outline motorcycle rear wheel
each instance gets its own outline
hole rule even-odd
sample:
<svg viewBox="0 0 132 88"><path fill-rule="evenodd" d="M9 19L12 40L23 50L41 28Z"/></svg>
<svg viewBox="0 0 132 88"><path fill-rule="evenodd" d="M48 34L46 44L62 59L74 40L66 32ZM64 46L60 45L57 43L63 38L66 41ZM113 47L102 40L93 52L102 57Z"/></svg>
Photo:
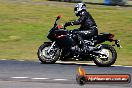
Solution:
<svg viewBox="0 0 132 88"><path fill-rule="evenodd" d="M108 45L108 44L102 44L101 48L100 53L104 53L106 56L99 56L93 59L94 62L97 66L100 66L100 67L108 67L114 64L117 58L117 53L116 50L111 45ZM110 57L111 56L111 57ZM110 60L109 59L110 59ZM108 60L109 60L109 61Z"/></svg>
<svg viewBox="0 0 132 88"><path fill-rule="evenodd" d="M60 54L60 50L58 49L55 51L54 49L50 51L50 54L47 53L49 48L50 48L51 45L46 44L42 44L39 48L37 54L39 59L42 63L43 64L52 64L56 62L59 58Z"/></svg>

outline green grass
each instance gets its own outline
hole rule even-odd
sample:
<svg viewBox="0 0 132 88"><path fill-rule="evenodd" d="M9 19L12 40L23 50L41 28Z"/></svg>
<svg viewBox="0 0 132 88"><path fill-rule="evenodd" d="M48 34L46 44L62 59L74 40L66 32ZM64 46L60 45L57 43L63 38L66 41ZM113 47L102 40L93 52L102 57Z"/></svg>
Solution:
<svg viewBox="0 0 132 88"><path fill-rule="evenodd" d="M3 59L16 59L33 60L37 61L37 50L40 45L45 41L49 41L46 37L47 34L50 29L53 25L55 19L57 15L62 14L63 18L61 19L60 24L63 24L68 21L71 20L77 19L74 14L73 12L73 8L74 4L61 2L62 3L56 2L49 2L41 0L33 0L29 2L24 3L16 2L8 2L0 0L0 58ZM131 30L132 24L132 8L115 7L103 6L87 5L88 9L95 19L98 25L99 31L102 32L110 32L115 34L117 39L121 39L121 44L123 47L123 49L120 49L116 48L116 49L118 53L118 58L116 64L127 65L132 65L132 34L132 28ZM73 29L78 27L79 26L75 26L71 27L68 27L68 29Z"/></svg>

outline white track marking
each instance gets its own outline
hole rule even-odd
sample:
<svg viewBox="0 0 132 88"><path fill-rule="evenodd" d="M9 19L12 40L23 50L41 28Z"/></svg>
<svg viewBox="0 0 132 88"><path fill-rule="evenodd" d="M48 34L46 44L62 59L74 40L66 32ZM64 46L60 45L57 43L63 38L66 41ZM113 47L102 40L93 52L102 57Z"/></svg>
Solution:
<svg viewBox="0 0 132 88"><path fill-rule="evenodd" d="M94 63L82 63L71 61L63 62L65 61L56 61L56 63L69 64L78 64L91 65L97 65ZM132 66L128 66L118 65L113 65L111 66L124 67L132 67ZM1 60L8 60L6 59L0 59ZM18 60L21 61L26 61L24 60ZM40 61L39 62L40 64Z"/></svg>
<svg viewBox="0 0 132 88"><path fill-rule="evenodd" d="M25 79L30 77L12 77L10 78L17 79Z"/></svg>
<svg viewBox="0 0 132 88"><path fill-rule="evenodd" d="M114 66L123 66L121 65L111 65Z"/></svg>
<svg viewBox="0 0 132 88"><path fill-rule="evenodd" d="M28 77L11 77L9 78L16 79L27 79L28 78L34 80L48 80L49 79L55 81L67 81L69 79L57 78L59 79L55 78L57 79L47 78L40 78L36 77L32 78Z"/></svg>
<svg viewBox="0 0 132 88"><path fill-rule="evenodd" d="M77 64L90 65L97 65L94 63L82 63L69 61L67 62L61 61L57 61L56 63L69 64ZM113 65L111 66L123 67L132 67L132 66L128 66L118 65Z"/></svg>
<svg viewBox="0 0 132 88"><path fill-rule="evenodd" d="M3 60L8 60L6 59L0 59Z"/></svg>
<svg viewBox="0 0 132 88"><path fill-rule="evenodd" d="M56 63L78 63L75 61L56 61Z"/></svg>
<svg viewBox="0 0 132 88"><path fill-rule="evenodd" d="M46 80L51 78L30 78L32 79L41 80Z"/></svg>
<svg viewBox="0 0 132 88"><path fill-rule="evenodd" d="M55 81L65 81L69 79L67 79L52 79Z"/></svg>
<svg viewBox="0 0 132 88"><path fill-rule="evenodd" d="M63 61L57 61L56 63L69 64L78 64L91 65L96 65L93 63L82 63L70 61L65 62Z"/></svg>
<svg viewBox="0 0 132 88"><path fill-rule="evenodd" d="M77 64L88 65L95 65L97 64L91 63L74 63Z"/></svg>
<svg viewBox="0 0 132 88"><path fill-rule="evenodd" d="M132 67L132 66L128 66L118 65L113 65L111 66L123 67Z"/></svg>
<svg viewBox="0 0 132 88"><path fill-rule="evenodd" d="M132 66L122 66L125 67L132 67Z"/></svg>
<svg viewBox="0 0 132 88"><path fill-rule="evenodd" d="M24 60L18 60L21 61L26 61Z"/></svg>

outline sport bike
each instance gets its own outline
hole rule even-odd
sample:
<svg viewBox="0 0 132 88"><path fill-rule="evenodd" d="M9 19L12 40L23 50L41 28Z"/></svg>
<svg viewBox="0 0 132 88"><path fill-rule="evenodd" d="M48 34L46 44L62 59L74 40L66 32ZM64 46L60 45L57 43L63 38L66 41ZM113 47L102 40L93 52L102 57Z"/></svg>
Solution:
<svg viewBox="0 0 132 88"><path fill-rule="evenodd" d="M79 45L73 38L73 36L77 36L71 31L73 30L66 30L65 26L64 28L60 25L58 25L58 20L62 17L59 15L56 19L53 27L49 32L47 36L47 38L51 41L49 42L44 42L38 49L38 53L37 53L39 60L43 63L51 64L56 62L58 60L64 61L69 60L77 61L75 60L84 61L93 61L97 66L101 66L105 67L110 66L114 64L117 58L117 53L113 46L117 46L117 47L121 48L121 44L120 46L119 41L120 40L114 39L114 35L110 33L101 33L96 36L93 36L89 38L83 40L84 42L85 48L83 48L84 53L81 53L82 48ZM71 46L71 51L73 52L67 52L66 55L61 54L64 52L65 52L64 49L65 46L66 48L69 43ZM114 42L113 45L110 45L110 43L106 44L102 44L107 41L112 42ZM55 31L59 31L60 32L55 32ZM89 48L90 50L90 51L88 50Z"/></svg>

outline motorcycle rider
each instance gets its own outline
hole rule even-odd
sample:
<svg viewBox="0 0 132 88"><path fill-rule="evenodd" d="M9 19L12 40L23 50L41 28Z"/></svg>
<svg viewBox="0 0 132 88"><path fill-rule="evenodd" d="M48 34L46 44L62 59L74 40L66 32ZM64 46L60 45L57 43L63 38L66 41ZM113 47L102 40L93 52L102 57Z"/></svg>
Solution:
<svg viewBox="0 0 132 88"><path fill-rule="evenodd" d="M64 26L65 27L69 26L73 25L71 26L76 25L81 25L80 28L76 29L75 28L72 32L76 35L75 39L77 40L78 44L82 46L82 52L84 49L85 48L83 39L87 39L93 36L94 36L98 35L98 31L97 26L93 18L89 12L87 11L86 10L86 5L83 3L79 3L75 5L74 10L76 16L78 17L79 15L79 19L71 22L66 22ZM88 50L89 52L89 49Z"/></svg>

